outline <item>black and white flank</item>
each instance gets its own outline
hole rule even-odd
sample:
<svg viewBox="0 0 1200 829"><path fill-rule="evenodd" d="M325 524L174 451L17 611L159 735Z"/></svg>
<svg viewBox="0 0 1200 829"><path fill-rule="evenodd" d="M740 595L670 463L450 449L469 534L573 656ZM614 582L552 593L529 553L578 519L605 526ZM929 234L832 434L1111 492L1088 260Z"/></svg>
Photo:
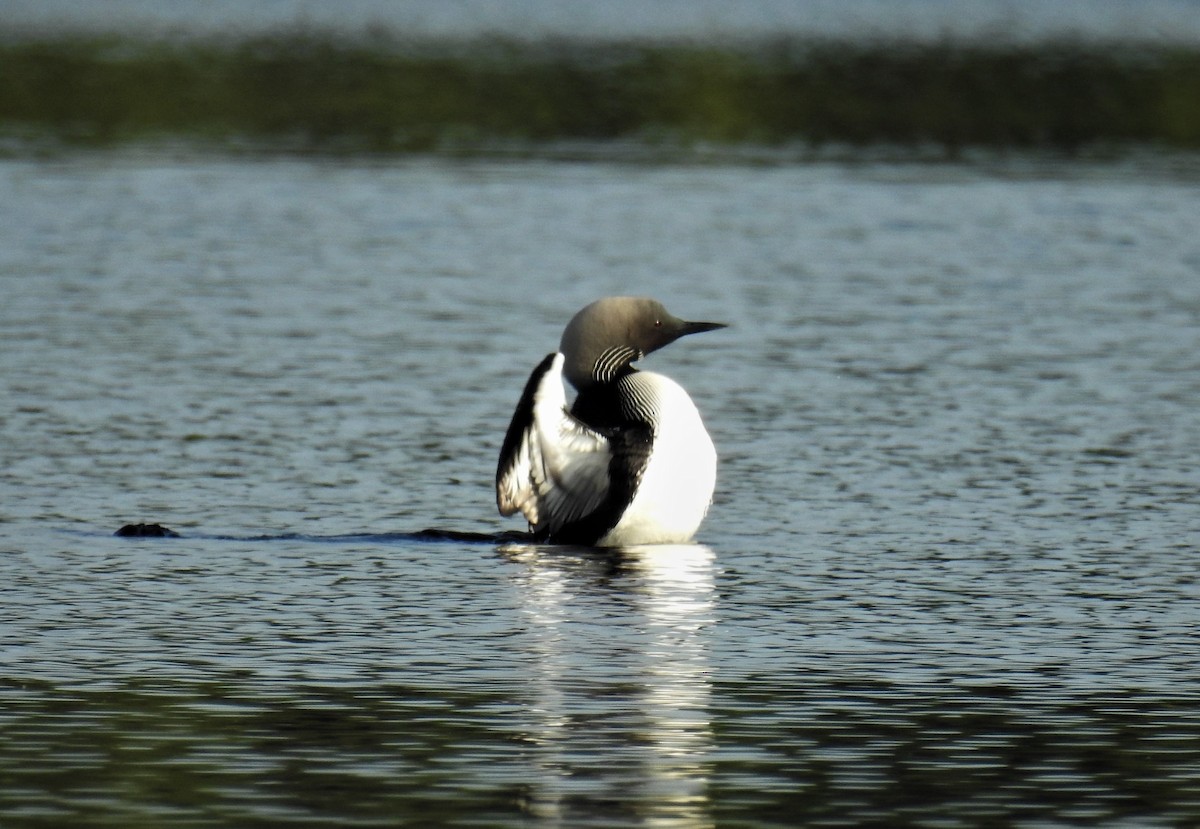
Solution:
<svg viewBox="0 0 1200 829"><path fill-rule="evenodd" d="M668 313L661 303L647 298L613 297L596 301L578 312L565 329L558 352L548 355L532 373L516 409L502 446L496 478L497 504L502 515L524 514L534 538L544 542L606 546L687 542L694 536L711 504L716 475L716 451L696 407L682 386L662 375L634 369L631 363L683 336L725 327L719 323L682 321ZM579 393L568 409L563 376Z"/></svg>

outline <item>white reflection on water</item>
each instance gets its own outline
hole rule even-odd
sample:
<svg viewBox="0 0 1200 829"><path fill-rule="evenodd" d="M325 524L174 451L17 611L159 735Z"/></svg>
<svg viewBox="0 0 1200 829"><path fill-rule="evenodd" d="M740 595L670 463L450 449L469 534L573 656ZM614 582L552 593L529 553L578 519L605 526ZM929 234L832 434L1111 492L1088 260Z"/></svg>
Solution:
<svg viewBox="0 0 1200 829"><path fill-rule="evenodd" d="M656 800L651 817L654 825L712 826L707 793L713 739L710 709L712 665L705 632L714 624L714 556L711 549L700 545L654 545L627 549L625 554L644 577L643 609L651 633L646 689L645 708L650 718L650 740L656 752L650 778L670 783Z"/></svg>
<svg viewBox="0 0 1200 829"><path fill-rule="evenodd" d="M538 749L542 778L533 808L542 817L563 817L575 806L588 806L619 793L626 802L638 803L638 817L653 826L712 827L708 790L714 741L711 722L712 668L707 632L714 623L714 554L703 545L659 545L604 551L521 546L506 548L505 554L524 566L518 574L523 611L530 623L536 657L528 691L538 732L527 737Z"/></svg>

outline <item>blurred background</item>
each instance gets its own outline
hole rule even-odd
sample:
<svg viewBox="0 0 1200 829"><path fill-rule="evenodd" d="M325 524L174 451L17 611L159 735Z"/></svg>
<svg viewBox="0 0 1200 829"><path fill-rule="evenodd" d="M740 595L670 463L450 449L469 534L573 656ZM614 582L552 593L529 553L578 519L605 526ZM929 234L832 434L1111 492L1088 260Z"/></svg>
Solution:
<svg viewBox="0 0 1200 829"><path fill-rule="evenodd" d="M322 152L525 153L535 149L673 153L755 148L791 152L878 144L950 154L969 146L1080 149L1147 143L1188 148L1200 145L1200 3L1189 0L1037 2L1033 0L856 0L784 0L561 3L544 0L459 0L455 2L358 0L334 5L291 0L260 3L123 0L87 2L0 2L0 131L11 140L99 145L166 138Z"/></svg>

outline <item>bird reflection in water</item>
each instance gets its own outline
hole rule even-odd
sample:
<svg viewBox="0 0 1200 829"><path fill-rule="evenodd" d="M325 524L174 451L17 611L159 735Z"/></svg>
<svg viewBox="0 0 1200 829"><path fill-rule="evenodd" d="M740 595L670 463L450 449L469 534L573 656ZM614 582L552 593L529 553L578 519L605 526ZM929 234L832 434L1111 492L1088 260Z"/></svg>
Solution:
<svg viewBox="0 0 1200 829"><path fill-rule="evenodd" d="M714 623L714 552L701 544L644 546L610 549L507 545L500 552L519 567L514 572L537 668L528 685L532 732L524 736L534 748L535 765L541 771L526 808L540 817L564 818L605 815L681 827L713 826L707 792L712 756L710 628Z"/></svg>

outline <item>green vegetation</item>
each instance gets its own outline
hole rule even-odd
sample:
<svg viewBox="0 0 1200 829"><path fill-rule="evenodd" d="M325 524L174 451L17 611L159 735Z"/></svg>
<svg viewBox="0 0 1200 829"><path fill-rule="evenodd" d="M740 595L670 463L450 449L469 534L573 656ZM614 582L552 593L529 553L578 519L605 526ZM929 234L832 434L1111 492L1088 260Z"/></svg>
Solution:
<svg viewBox="0 0 1200 829"><path fill-rule="evenodd" d="M202 41L150 42L90 38L0 42L0 134L41 141L96 145L164 138L324 152L482 152L563 142L628 142L652 146L837 144L936 147L948 152L967 147L1073 149L1146 144L1185 149L1200 148L1200 50L1068 43L1023 46L867 44L786 41L725 46L659 43L525 43L411 44L291 34L226 43Z"/></svg>

